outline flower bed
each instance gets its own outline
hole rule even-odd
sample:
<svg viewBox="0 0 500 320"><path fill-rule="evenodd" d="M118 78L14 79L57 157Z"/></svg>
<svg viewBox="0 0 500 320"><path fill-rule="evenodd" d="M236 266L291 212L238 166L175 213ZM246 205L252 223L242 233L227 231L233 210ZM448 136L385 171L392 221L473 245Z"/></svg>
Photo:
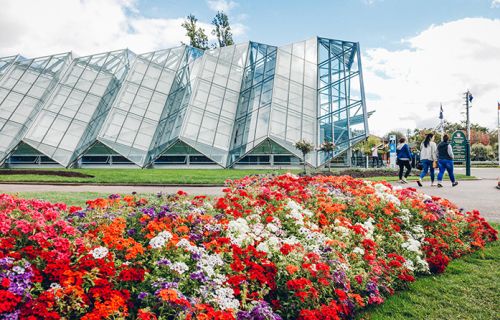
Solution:
<svg viewBox="0 0 500 320"><path fill-rule="evenodd" d="M0 195L0 319L108 319L349 319L367 305L382 303L385 298L415 279L415 274L442 273L450 260L479 249L487 242L497 240L497 233L477 212L461 213L450 201L417 193L415 189L393 188L385 183L366 182L349 177L297 177L291 174L275 177L251 177L229 183L223 197L211 199L203 196L189 197L183 192L142 199L133 195L88 201L86 209Z"/></svg>

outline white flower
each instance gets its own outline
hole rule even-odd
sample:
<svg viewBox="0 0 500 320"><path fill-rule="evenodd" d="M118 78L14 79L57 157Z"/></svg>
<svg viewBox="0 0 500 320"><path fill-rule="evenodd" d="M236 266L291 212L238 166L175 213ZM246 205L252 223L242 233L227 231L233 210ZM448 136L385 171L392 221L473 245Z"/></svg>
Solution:
<svg viewBox="0 0 500 320"><path fill-rule="evenodd" d="M165 244L166 243L165 238L158 236L157 236L153 238L149 241L150 246L155 249L163 247Z"/></svg>
<svg viewBox="0 0 500 320"><path fill-rule="evenodd" d="M238 300L234 298L234 294L233 289L225 287L221 287L223 288L217 288L215 294L216 301L220 308L220 309L225 310L230 309L237 310L240 306L240 304Z"/></svg>
<svg viewBox="0 0 500 320"><path fill-rule="evenodd" d="M188 270L189 270L189 268L185 263L181 262L176 262L170 265L169 264L169 268L173 271L178 272L176 273L182 274Z"/></svg>
<svg viewBox="0 0 500 320"><path fill-rule="evenodd" d="M25 272L25 268L19 266L15 266L11 269L18 274L23 274Z"/></svg>
<svg viewBox="0 0 500 320"><path fill-rule="evenodd" d="M272 223L268 223L266 227L270 232L275 233L279 231L279 227Z"/></svg>
<svg viewBox="0 0 500 320"><path fill-rule="evenodd" d="M269 251L270 251L267 243L266 242L262 242L255 248L259 251L263 251L264 252L269 253Z"/></svg>
<svg viewBox="0 0 500 320"><path fill-rule="evenodd" d="M188 240L183 238L184 239L182 239L178 242L176 246L181 248L185 248L189 250L191 247L192 246Z"/></svg>
<svg viewBox="0 0 500 320"><path fill-rule="evenodd" d="M161 237L164 238L166 242L170 240L173 237L171 233L167 231L164 231L160 232L157 236L157 237Z"/></svg>
<svg viewBox="0 0 500 320"><path fill-rule="evenodd" d="M421 246L420 242L410 237L406 242L402 244L402 247L408 250L408 251L417 252L417 253L420 252L420 246Z"/></svg>
<svg viewBox="0 0 500 320"><path fill-rule="evenodd" d="M364 249L359 247L355 247L353 250L354 253L362 255L366 252L365 251Z"/></svg>
<svg viewBox="0 0 500 320"><path fill-rule="evenodd" d="M105 247L100 246L90 251L90 252L93 256L96 259L100 259L106 257L109 252L109 250Z"/></svg>
<svg viewBox="0 0 500 320"><path fill-rule="evenodd" d="M56 291L61 288L61 285L57 283L51 283L50 285L50 289L54 289L52 290Z"/></svg>

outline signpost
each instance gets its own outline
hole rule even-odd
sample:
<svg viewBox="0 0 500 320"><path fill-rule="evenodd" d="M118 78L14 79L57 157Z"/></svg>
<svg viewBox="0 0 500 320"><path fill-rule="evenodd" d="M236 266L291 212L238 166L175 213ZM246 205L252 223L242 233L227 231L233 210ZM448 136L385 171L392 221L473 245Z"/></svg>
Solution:
<svg viewBox="0 0 500 320"><path fill-rule="evenodd" d="M390 135L389 137L389 141L390 159L390 166L391 168L395 168L396 166L396 157L397 159L396 150L396 135Z"/></svg>
<svg viewBox="0 0 500 320"><path fill-rule="evenodd" d="M452 135L451 139L451 143L454 155L454 160L457 162L466 162L467 158L468 141L467 140L465 133L462 131L455 131Z"/></svg>

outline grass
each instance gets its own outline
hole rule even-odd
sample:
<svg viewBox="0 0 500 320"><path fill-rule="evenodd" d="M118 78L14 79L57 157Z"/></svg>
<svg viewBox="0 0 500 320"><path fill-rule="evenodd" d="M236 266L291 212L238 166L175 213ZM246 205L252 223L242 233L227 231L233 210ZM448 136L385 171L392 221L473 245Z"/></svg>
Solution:
<svg viewBox="0 0 500 320"><path fill-rule="evenodd" d="M90 199L94 199L102 197L106 197L110 194L106 193L92 192L17 192L16 195L23 198L32 199L38 199L48 201L53 203L57 203L61 202L65 203L69 206L85 206L85 202Z"/></svg>
<svg viewBox="0 0 500 320"><path fill-rule="evenodd" d="M254 174L277 173L285 173L290 171L298 174L301 170L271 170L259 169L251 170L217 169L117 169L60 169L60 171L75 171L95 176L92 178L66 177L47 175L0 175L0 182L25 182L48 183L74 183L117 184L129 184L134 185L149 184L223 184L226 179L237 179Z"/></svg>
<svg viewBox="0 0 500 320"><path fill-rule="evenodd" d="M500 319L500 257L500 241L488 245L485 249L451 262L445 272L441 275L420 277L405 290L397 293L388 299L380 306L372 307L361 315L359 319L368 319L372 320L389 319ZM491 224L499 231L500 224Z"/></svg>
<svg viewBox="0 0 500 320"><path fill-rule="evenodd" d="M131 185L157 185L180 184L207 184L222 185L226 179L237 179L242 178L248 175L272 173L282 174L287 172L300 173L299 169L290 170L242 169L154 169L57 169L60 171L72 171L79 172L94 176L93 178L71 177L67 177L51 175L33 175L29 174L11 175L0 175L0 182L8 183L10 182L41 183L83 183L118 185L122 184ZM379 177L365 178L374 181L386 180L389 181L397 181L399 178L392 176L383 176ZM475 177L468 177L462 174L457 174L457 179L462 180L475 179ZM409 180L415 180L417 177L410 176Z"/></svg>

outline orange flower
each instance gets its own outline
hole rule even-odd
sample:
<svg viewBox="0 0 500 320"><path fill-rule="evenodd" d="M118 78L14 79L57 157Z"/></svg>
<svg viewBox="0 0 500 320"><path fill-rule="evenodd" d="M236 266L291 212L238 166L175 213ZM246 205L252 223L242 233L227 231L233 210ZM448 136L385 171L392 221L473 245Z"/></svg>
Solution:
<svg viewBox="0 0 500 320"><path fill-rule="evenodd" d="M159 292L159 296L163 299L162 300L169 302L168 301L176 300L178 298L177 291L173 289L164 289Z"/></svg>
<svg viewBox="0 0 500 320"><path fill-rule="evenodd" d="M297 266L293 265L287 265L286 268L287 272L291 275L292 275L300 269Z"/></svg>
<svg viewBox="0 0 500 320"><path fill-rule="evenodd" d="M183 233L189 233L189 228L187 226L183 225L184 226L180 226L177 228L177 232L182 234Z"/></svg>

